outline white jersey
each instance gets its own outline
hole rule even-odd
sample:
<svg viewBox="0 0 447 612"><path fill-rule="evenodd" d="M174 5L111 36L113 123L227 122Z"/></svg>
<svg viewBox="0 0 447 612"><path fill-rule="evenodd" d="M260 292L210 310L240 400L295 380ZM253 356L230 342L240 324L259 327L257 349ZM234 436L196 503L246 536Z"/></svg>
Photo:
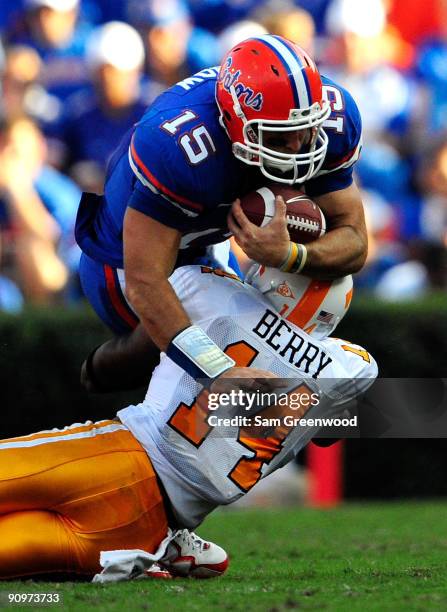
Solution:
<svg viewBox="0 0 447 612"><path fill-rule="evenodd" d="M241 423L215 427L208 425L209 403L204 410L204 400L208 401L208 393L163 353L160 363L153 374L145 400L141 404L121 410L117 415L145 448L170 499L179 525L194 529L215 506L231 503L249 490L258 480L294 458L316 433L319 428L297 426L283 427L266 439L251 437ZM314 340L300 329L283 319L257 290L239 280L202 266L188 266L176 269L170 281L192 322L204 329L218 346L232 356L238 366L251 366L273 372L282 378L291 379L290 389L304 389L320 398L317 404L310 403L298 414L307 418L340 414L340 407L368 388L378 374L375 360L362 348L339 339Z"/></svg>

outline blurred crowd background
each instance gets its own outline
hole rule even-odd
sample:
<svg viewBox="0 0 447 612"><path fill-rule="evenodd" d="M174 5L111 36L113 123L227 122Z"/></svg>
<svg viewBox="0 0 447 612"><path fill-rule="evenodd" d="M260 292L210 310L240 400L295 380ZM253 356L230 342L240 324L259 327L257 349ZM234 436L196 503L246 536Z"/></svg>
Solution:
<svg viewBox="0 0 447 612"><path fill-rule="evenodd" d="M71 304L83 301L76 273L80 254L74 240L73 228L81 190L101 192L108 157L129 127L139 119L147 105L165 88L202 68L218 64L225 51L242 39L268 31L296 41L316 59L322 72L350 90L362 113L364 149L355 171L363 193L370 236L369 260L356 282L357 288L386 300L414 299L433 290L447 290L447 0L89 0L0 0L0 310L17 312L26 304Z"/></svg>

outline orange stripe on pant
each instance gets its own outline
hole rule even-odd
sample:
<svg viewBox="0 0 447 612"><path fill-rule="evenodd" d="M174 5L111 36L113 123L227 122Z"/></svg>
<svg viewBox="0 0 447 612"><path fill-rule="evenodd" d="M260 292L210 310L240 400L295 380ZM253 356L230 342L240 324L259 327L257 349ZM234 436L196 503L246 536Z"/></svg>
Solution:
<svg viewBox="0 0 447 612"><path fill-rule="evenodd" d="M103 269L104 269L107 290L112 304L119 316L128 324L131 329L133 329L138 326L139 321L138 317L133 313L129 305L128 305L116 279L116 271L110 266L105 264Z"/></svg>
<svg viewBox="0 0 447 612"><path fill-rule="evenodd" d="M78 425L58 431L44 432L30 436L0 441L0 578L4 579L56 572L84 574L90 576L100 571L99 558L101 550L126 549L142 549L153 553L167 533L167 520L162 497L152 465L145 451L129 431L117 421L104 421L94 424Z"/></svg>

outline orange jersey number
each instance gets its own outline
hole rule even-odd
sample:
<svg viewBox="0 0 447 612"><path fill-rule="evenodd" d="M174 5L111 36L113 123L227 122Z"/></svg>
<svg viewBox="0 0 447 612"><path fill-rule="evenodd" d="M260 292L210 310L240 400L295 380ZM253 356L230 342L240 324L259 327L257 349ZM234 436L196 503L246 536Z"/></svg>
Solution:
<svg viewBox="0 0 447 612"><path fill-rule="evenodd" d="M185 438L191 443L198 448L203 442L212 428L207 424L208 412L208 399L209 391L204 389L196 398L191 405L181 403L171 417L168 423L174 430ZM241 341L227 346L224 352L235 361L236 365L240 367L249 367L259 352L245 342Z"/></svg>
<svg viewBox="0 0 447 612"><path fill-rule="evenodd" d="M346 344L341 346L342 349L348 352L354 353L355 354L362 358L365 362L370 363L371 361L369 353L364 349L361 349L351 345Z"/></svg>
<svg viewBox="0 0 447 612"><path fill-rule="evenodd" d="M293 415L294 419L302 417L309 409L309 405L302 405L292 411L286 405L282 410L278 410L278 406L273 406L263 411L262 416L267 420L271 417L280 418L281 424L267 433L263 432L262 427L257 426L239 429L238 442L250 452L251 456L243 455L227 476L245 493L261 478L263 464L268 464L281 450L284 441L289 434L293 426L284 426L282 418L287 414ZM181 435L198 449L213 428L207 423L208 414L208 390L204 389L196 398L191 405L180 403L168 422L171 428ZM225 353L233 359L238 367L249 367L259 353L246 342L242 341L226 346ZM303 384L288 393L297 395L304 394L309 395L311 390ZM262 438L258 436L265 433Z"/></svg>
<svg viewBox="0 0 447 612"><path fill-rule="evenodd" d="M247 492L256 484L261 477L263 464L269 464L272 460L281 450L285 440L295 426L293 423L286 426L284 416L289 415L294 419L298 419L305 415L310 406L308 402L293 407L293 411L288 405L280 406L276 405L268 408L260 413L263 420L267 424L263 431L263 425L239 428L238 442L253 453L251 457L243 456L227 476L243 491ZM292 394L297 397L302 395L308 399L312 392L307 385L302 384L288 392L289 398ZM272 425L277 419L280 425L275 425L272 430ZM262 433L264 437L256 437Z"/></svg>

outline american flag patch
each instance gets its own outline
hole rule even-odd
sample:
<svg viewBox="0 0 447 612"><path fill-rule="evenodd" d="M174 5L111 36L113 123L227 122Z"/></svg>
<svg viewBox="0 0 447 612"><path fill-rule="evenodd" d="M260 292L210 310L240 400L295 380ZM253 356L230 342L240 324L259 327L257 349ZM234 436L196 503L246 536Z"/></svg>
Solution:
<svg viewBox="0 0 447 612"><path fill-rule="evenodd" d="M319 315L317 316L317 320L324 323L331 323L334 317L334 315L325 311L320 311Z"/></svg>

